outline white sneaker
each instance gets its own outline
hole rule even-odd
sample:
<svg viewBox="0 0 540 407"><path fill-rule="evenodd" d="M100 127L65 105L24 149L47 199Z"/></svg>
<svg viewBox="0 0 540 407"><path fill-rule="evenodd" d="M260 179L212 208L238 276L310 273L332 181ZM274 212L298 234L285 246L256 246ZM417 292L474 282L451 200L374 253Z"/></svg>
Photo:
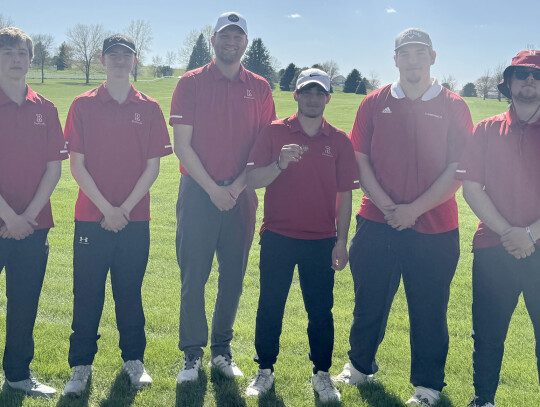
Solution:
<svg viewBox="0 0 540 407"><path fill-rule="evenodd" d="M56 393L55 389L49 386L43 384L39 382L32 376L28 377L30 378L21 381L11 382L6 379L5 382L10 389L17 391L22 392L29 396L38 398L50 398L54 397Z"/></svg>
<svg viewBox="0 0 540 407"><path fill-rule="evenodd" d="M496 407L495 405L489 402L482 404L482 405L478 403L476 396L470 403L467 407Z"/></svg>
<svg viewBox="0 0 540 407"><path fill-rule="evenodd" d="M197 357L192 354L188 354L185 358L183 367L179 373L176 380L178 384L185 382L196 381L198 378L198 374L201 367L202 361L202 357Z"/></svg>
<svg viewBox="0 0 540 407"><path fill-rule="evenodd" d="M226 376L230 378L238 377L242 377L244 376L242 372L238 367L229 353L224 355L219 355L211 359L209 363L209 367L218 369L220 371Z"/></svg>
<svg viewBox="0 0 540 407"><path fill-rule="evenodd" d="M406 403L406 405L417 405L425 407L432 407L439 399L439 394L440 392L433 389L420 386L417 386L413 395Z"/></svg>
<svg viewBox="0 0 540 407"><path fill-rule="evenodd" d="M92 365L80 365L74 367L71 378L67 383L64 389L62 394L65 396L73 396L78 397L85 391L88 379L92 373L93 368Z"/></svg>
<svg viewBox="0 0 540 407"><path fill-rule="evenodd" d="M344 367L342 372L336 376L331 377L333 381L339 383L343 383L351 385L357 385L370 382L373 382L374 378L373 374L367 375L359 371L350 363L345 363Z"/></svg>
<svg viewBox="0 0 540 407"><path fill-rule="evenodd" d="M329 372L319 371L317 373L312 375L312 379L311 380L314 391L318 394L320 401L324 402L333 401L340 401L340 392L336 388L332 382Z"/></svg>
<svg viewBox="0 0 540 407"><path fill-rule="evenodd" d="M275 376L271 369L258 369L255 378L249 385L246 390L246 396L260 396L264 394L271 389L275 379Z"/></svg>
<svg viewBox="0 0 540 407"><path fill-rule="evenodd" d="M135 389L140 389L144 387L152 384L152 379L146 371L143 363L139 360L129 360L124 362L122 368L129 376L131 384Z"/></svg>

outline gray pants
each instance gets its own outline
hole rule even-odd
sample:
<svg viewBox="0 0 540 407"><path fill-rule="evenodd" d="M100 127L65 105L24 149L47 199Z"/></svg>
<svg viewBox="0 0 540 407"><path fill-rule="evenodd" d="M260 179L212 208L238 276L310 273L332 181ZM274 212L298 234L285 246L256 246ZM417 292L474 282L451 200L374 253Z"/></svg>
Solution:
<svg viewBox="0 0 540 407"><path fill-rule="evenodd" d="M212 320L211 351L213 356L230 353L230 345L233 335L233 326L238 306L250 248L253 240L257 205L257 196L253 190L246 189L240 195L234 208L228 211L219 211L211 201L208 195L191 176L181 176L177 207L177 227L176 242L177 258L181 273L181 295L179 341L179 348L187 354L203 356L203 348L208 344L208 328L205 311L205 285L208 279L215 253L219 266L218 291Z"/></svg>

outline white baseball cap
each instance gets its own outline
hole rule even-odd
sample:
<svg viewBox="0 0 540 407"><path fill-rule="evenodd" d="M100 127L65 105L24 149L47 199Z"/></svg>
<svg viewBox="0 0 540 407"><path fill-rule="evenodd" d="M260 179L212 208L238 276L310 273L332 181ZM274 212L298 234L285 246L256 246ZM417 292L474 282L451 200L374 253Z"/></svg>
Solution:
<svg viewBox="0 0 540 407"><path fill-rule="evenodd" d="M305 86L311 83L316 83L320 85L326 92L330 92L330 79L326 72L316 68L311 68L301 72L297 79L296 86L296 90L299 90Z"/></svg>
<svg viewBox="0 0 540 407"><path fill-rule="evenodd" d="M227 12L220 15L214 29L214 33L216 33L227 27L231 25L235 25L239 27L243 30L246 35L248 35L247 23L244 17L240 14L236 12Z"/></svg>

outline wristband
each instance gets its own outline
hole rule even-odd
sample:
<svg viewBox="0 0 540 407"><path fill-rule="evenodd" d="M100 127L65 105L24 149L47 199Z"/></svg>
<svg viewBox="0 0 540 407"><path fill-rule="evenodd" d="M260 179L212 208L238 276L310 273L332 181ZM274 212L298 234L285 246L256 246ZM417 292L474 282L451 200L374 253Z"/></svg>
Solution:
<svg viewBox="0 0 540 407"><path fill-rule="evenodd" d="M530 229L530 226L527 226L526 229L527 232L529 237L533 244L534 246L536 243L536 241L533 236Z"/></svg>
<svg viewBox="0 0 540 407"><path fill-rule="evenodd" d="M279 157L276 162L276 165L279 171L281 172L285 170L285 169L280 167L279 162Z"/></svg>

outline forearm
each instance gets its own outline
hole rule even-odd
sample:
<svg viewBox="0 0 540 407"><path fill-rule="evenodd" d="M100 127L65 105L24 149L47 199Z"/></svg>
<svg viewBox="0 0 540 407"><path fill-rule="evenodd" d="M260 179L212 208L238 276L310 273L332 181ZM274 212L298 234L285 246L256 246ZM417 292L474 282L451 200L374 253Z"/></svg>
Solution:
<svg viewBox="0 0 540 407"><path fill-rule="evenodd" d="M463 181L463 197L476 215L485 225L496 233L502 236L511 226L508 222L499 212L483 188L481 184L471 181Z"/></svg>
<svg viewBox="0 0 540 407"><path fill-rule="evenodd" d="M104 214L112 209L113 207L107 200L100 191L92 177L84 165L84 155L79 153L71 152L70 166L73 177L81 189L90 200L95 204L102 214Z"/></svg>
<svg viewBox="0 0 540 407"><path fill-rule="evenodd" d="M348 239L348 235L352 211L352 191L348 191L344 192L339 192L337 198L336 220L337 238L337 242L343 242L347 243Z"/></svg>
<svg viewBox="0 0 540 407"><path fill-rule="evenodd" d="M267 166L258 168L252 170L247 173L247 184L250 188L255 189L262 188L267 186L273 182L279 175L282 171L278 168L275 162L274 162Z"/></svg>
<svg viewBox="0 0 540 407"><path fill-rule="evenodd" d="M438 206L454 196L456 191L460 188L461 182L455 178L455 174L458 164L452 162L431 186L422 194L418 198L412 202L410 204L415 212L419 216Z"/></svg>
<svg viewBox="0 0 540 407"><path fill-rule="evenodd" d="M32 200L27 207L24 212L30 219L35 220L35 219L49 200L61 176L61 161L53 161L47 163L46 169Z"/></svg>
<svg viewBox="0 0 540 407"><path fill-rule="evenodd" d="M175 142L175 152L180 161L191 177L208 193L213 188L217 186L215 182L210 176L204 167L198 156L191 146L192 145L183 145L177 147Z"/></svg>
<svg viewBox="0 0 540 407"><path fill-rule="evenodd" d="M540 239L540 219L538 219L538 220L531 224L529 227L530 232L532 236L535 241L539 239Z"/></svg>
<svg viewBox="0 0 540 407"><path fill-rule="evenodd" d="M388 209L395 205L393 201L387 193L383 189L377 180L368 155L356 152L356 158L359 166L360 178L360 184L363 192L370 200L376 206L386 215L389 211Z"/></svg>
<svg viewBox="0 0 540 407"><path fill-rule="evenodd" d="M17 215L16 213L9 205L1 195L0 196L0 217L3 221L7 223L8 220L11 219Z"/></svg>
<svg viewBox="0 0 540 407"><path fill-rule="evenodd" d="M138 203L148 192L150 188L157 178L159 173L160 165L160 157L147 160L147 164L146 168L141 175L138 180L133 189L121 206L126 209L129 214Z"/></svg>

